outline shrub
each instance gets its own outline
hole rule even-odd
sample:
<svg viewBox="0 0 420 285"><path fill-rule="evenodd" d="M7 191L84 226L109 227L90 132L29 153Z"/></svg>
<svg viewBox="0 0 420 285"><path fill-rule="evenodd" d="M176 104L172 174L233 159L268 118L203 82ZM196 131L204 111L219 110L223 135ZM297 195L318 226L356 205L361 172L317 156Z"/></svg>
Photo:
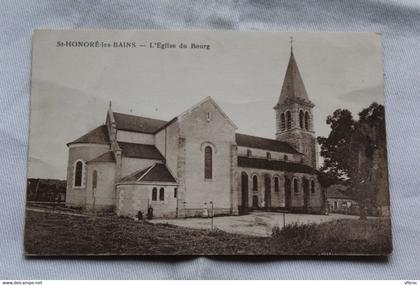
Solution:
<svg viewBox="0 0 420 285"><path fill-rule="evenodd" d="M355 254L389 254L392 250L392 246L390 225L389 221L381 220L346 220L339 220L321 224L291 224L287 225L281 229L277 227L273 228L272 235L273 246L280 252L284 253L305 254L344 254L348 253Z"/></svg>

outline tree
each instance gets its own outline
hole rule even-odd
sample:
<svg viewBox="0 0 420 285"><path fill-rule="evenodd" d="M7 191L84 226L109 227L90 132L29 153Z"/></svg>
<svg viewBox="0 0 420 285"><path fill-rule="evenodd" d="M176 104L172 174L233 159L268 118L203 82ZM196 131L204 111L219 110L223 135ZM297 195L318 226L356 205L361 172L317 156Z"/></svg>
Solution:
<svg viewBox="0 0 420 285"><path fill-rule="evenodd" d="M389 207L388 177L386 148L385 115L383 105L372 103L369 107L359 112L359 121L354 121L350 111L340 109L335 111L332 116L327 116L327 124L331 126L331 133L327 138L323 137L318 137L318 142L321 146L321 154L324 158L324 165L319 170L338 179L345 180L349 180L352 187L352 196L358 200L362 207L369 204L383 208Z"/></svg>
<svg viewBox="0 0 420 285"><path fill-rule="evenodd" d="M354 196L357 197L362 207L372 207L380 208L383 215L388 214L389 210L388 174L387 165L386 135L385 126L385 114L383 105L374 103L359 113L359 120L356 124L351 138L348 159L349 170Z"/></svg>
<svg viewBox="0 0 420 285"><path fill-rule="evenodd" d="M346 155L349 151L351 137L354 131L356 122L353 119L351 112L346 109L338 109L333 114L328 116L326 122L331 127L331 131L328 137L318 137L317 140L321 147L320 155L324 158L324 163L320 170L321 171L340 180L344 180L348 179L349 173L349 167Z"/></svg>

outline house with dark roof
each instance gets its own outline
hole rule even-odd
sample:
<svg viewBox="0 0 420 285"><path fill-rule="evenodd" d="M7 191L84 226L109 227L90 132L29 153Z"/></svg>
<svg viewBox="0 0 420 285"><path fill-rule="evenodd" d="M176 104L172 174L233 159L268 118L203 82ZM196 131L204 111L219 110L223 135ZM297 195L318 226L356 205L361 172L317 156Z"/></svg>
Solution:
<svg viewBox="0 0 420 285"><path fill-rule="evenodd" d="M103 124L67 144L69 151L67 175L66 205L96 210L110 208L119 215L131 216L152 211L154 217L186 217L200 215L206 205L213 204L213 214L237 215L257 209L270 211L283 210L301 212L320 212L323 207L323 194L316 175L315 133L313 127L313 104L309 99L292 50L279 99L274 107L276 131L272 139L239 133L235 124L212 98L208 97L179 115L168 121L114 112L110 104Z"/></svg>
<svg viewBox="0 0 420 285"><path fill-rule="evenodd" d="M333 184L325 190L327 202L327 207L328 211L332 213L353 214L359 214L359 207L358 202L351 197L347 194L350 187L346 185L338 184Z"/></svg>

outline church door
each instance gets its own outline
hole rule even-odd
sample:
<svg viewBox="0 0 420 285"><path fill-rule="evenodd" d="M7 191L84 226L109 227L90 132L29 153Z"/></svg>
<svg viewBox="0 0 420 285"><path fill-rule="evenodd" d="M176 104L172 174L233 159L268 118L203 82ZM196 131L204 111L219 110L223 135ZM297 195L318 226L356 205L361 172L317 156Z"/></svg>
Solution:
<svg viewBox="0 0 420 285"><path fill-rule="evenodd" d="M291 207L291 179L285 177L285 207L288 209L292 208Z"/></svg>
<svg viewBox="0 0 420 285"><path fill-rule="evenodd" d="M270 175L266 174L264 177L265 193L265 207L268 208L266 209L271 208L271 179Z"/></svg>
<svg viewBox="0 0 420 285"><path fill-rule="evenodd" d="M304 206L305 210L308 210L309 204L309 183L308 179L304 178L303 179L303 192Z"/></svg>
<svg viewBox="0 0 420 285"><path fill-rule="evenodd" d="M252 203L252 207L255 209L258 209L259 205L258 204L258 197L257 195L253 195Z"/></svg>
<svg viewBox="0 0 420 285"><path fill-rule="evenodd" d="M248 175L244 172L242 172L241 179L241 192L242 196L241 205L241 211L242 213L246 213L248 210L249 205L248 200Z"/></svg>

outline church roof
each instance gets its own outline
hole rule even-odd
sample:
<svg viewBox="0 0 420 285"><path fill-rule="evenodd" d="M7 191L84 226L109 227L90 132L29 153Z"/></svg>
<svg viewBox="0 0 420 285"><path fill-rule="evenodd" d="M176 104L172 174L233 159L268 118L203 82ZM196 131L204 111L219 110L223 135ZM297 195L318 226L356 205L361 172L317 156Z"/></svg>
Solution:
<svg viewBox="0 0 420 285"><path fill-rule="evenodd" d="M115 162L115 160L114 153L112 151L108 151L103 154L87 162L87 163L96 162Z"/></svg>
<svg viewBox="0 0 420 285"><path fill-rule="evenodd" d="M172 175L165 165L161 163L156 163L146 168L138 171L137 171L121 179L124 182L159 182L176 183L176 179Z"/></svg>
<svg viewBox="0 0 420 285"><path fill-rule="evenodd" d="M264 159L260 158L254 158L244 157L238 156L238 167L251 168L271 170L275 170L289 172L302 173L315 174L316 170L309 166L303 164L281 161Z"/></svg>
<svg viewBox="0 0 420 285"><path fill-rule="evenodd" d="M140 144L124 142L118 142L118 144L122 150L122 154L126 157L139 158L148 159L161 160L165 159L163 157L157 148L153 145Z"/></svg>
<svg viewBox="0 0 420 285"><path fill-rule="evenodd" d="M310 102L298 67L292 50L289 61L283 83L278 103L279 104L283 103L287 99L298 99L305 100Z"/></svg>
<svg viewBox="0 0 420 285"><path fill-rule="evenodd" d="M238 146L242 146L247 147L260 149L281 152L295 154L302 154L296 150L289 144L285 142L276 140L270 139L254 136L236 133L236 142Z"/></svg>
<svg viewBox="0 0 420 285"><path fill-rule="evenodd" d="M89 143L104 144L108 144L110 143L108 134L108 130L106 125L102 125L92 130L86 134L75 140L66 144L69 146L72 144L81 143Z"/></svg>
<svg viewBox="0 0 420 285"><path fill-rule="evenodd" d="M168 122L166 121L138 116L126 114L118 113L113 113L115 120L117 129L120 130L145 133L153 134L159 130L163 126Z"/></svg>
<svg viewBox="0 0 420 285"><path fill-rule="evenodd" d="M180 117L190 112L199 106L206 102L211 102L213 105L232 126L236 129L237 127L233 122L220 107L210 96L208 96L197 104L183 112L181 115L175 117L169 121L160 120L146 117L113 112L113 114L116 124L117 129L120 130L150 134L154 134L158 132L174 122Z"/></svg>

